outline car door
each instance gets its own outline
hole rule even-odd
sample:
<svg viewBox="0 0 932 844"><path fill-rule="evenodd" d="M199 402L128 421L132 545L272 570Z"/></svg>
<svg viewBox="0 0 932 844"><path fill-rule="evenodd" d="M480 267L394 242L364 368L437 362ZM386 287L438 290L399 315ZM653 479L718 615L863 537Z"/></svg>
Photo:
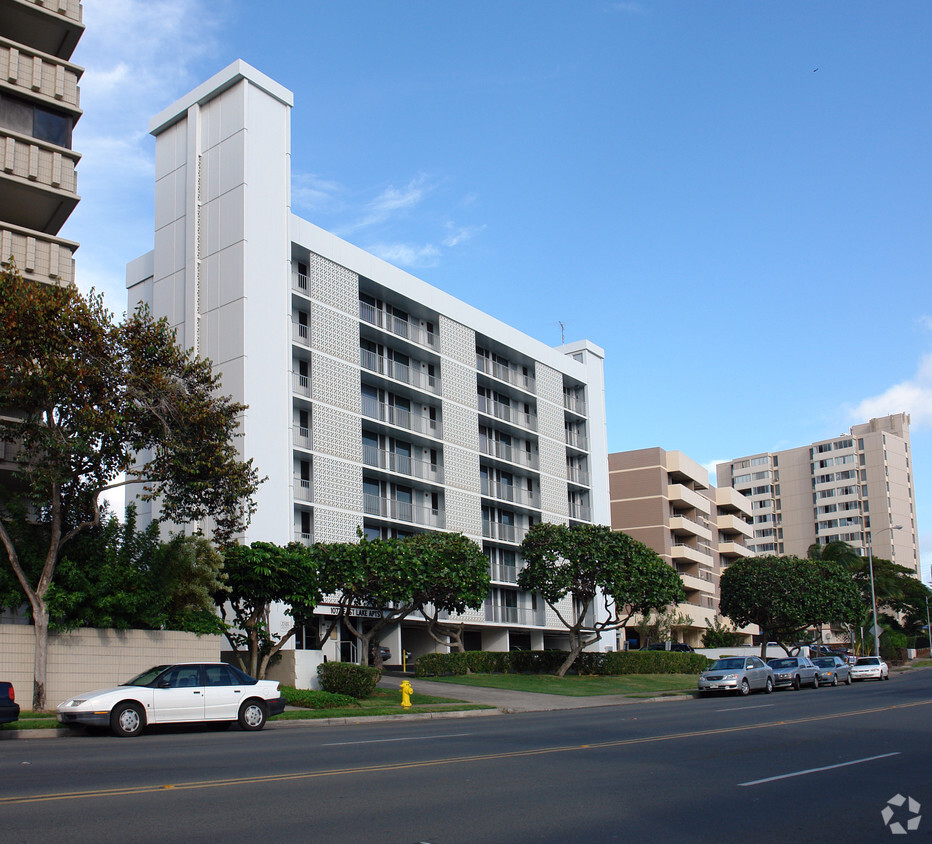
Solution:
<svg viewBox="0 0 932 844"><path fill-rule="evenodd" d="M200 664L175 665L160 677L153 692L153 713L155 717L149 719L159 723L197 721L204 720L204 690Z"/></svg>
<svg viewBox="0 0 932 844"><path fill-rule="evenodd" d="M233 720L237 718L241 701L245 699L244 686L229 668L225 665L205 665L205 719L210 720Z"/></svg>

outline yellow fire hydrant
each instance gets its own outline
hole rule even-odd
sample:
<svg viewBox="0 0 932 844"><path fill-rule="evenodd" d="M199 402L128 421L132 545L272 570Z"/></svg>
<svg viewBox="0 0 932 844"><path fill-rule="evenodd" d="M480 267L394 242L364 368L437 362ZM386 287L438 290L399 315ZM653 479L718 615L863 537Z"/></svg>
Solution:
<svg viewBox="0 0 932 844"><path fill-rule="evenodd" d="M412 704L411 703L410 697L414 690L408 680L403 680L400 686L402 697L401 707L406 708L410 708Z"/></svg>

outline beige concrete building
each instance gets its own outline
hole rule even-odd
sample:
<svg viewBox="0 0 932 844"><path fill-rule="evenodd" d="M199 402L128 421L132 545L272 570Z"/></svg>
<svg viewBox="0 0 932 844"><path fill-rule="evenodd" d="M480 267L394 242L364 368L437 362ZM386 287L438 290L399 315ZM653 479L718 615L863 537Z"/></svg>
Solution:
<svg viewBox="0 0 932 844"><path fill-rule="evenodd" d="M56 236L78 203L76 165L80 156L72 150L72 130L81 115L78 82L84 70L69 60L83 32L82 7L78 0L0 0L0 187L0 260L6 265L12 256L23 277L46 282L58 280L70 283L74 280L73 254L79 245Z"/></svg>
<svg viewBox="0 0 932 844"><path fill-rule="evenodd" d="M734 489L711 487L707 470L680 452L650 448L609 454L609 485L612 529L623 531L650 547L680 573L688 599L678 610L691 618L690 625L674 629L673 639L701 647L701 636L718 612L718 582L721 571L737 558L753 556L746 544L752 535L750 502Z"/></svg>
<svg viewBox="0 0 932 844"><path fill-rule="evenodd" d="M898 413L857 425L837 437L778 452L748 455L717 466L718 487L731 487L750 498L754 532L748 545L755 554L781 554L805 556L811 544L839 540L850 544L864 556L872 543L873 554L914 570L919 575L919 548L915 514L915 490L912 475L908 414Z"/></svg>

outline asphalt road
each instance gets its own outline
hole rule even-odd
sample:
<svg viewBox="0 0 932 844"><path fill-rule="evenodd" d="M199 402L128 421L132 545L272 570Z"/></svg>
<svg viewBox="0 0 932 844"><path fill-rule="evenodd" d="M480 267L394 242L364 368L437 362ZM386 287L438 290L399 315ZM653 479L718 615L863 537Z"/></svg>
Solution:
<svg viewBox="0 0 932 844"><path fill-rule="evenodd" d="M932 832L932 670L914 670L889 682L735 698L716 698L446 720L381 722L335 727L288 726L252 733L184 728L155 730L134 740L95 736L58 740L22 740L0 744L0 840L7 842L192 842L225 840L371 842L601 842L605 841L762 842L928 840ZM910 797L930 815L908 832ZM892 806L886 827L882 811L897 794L907 799L903 806ZM893 835L895 823L902 823L905 835Z"/></svg>

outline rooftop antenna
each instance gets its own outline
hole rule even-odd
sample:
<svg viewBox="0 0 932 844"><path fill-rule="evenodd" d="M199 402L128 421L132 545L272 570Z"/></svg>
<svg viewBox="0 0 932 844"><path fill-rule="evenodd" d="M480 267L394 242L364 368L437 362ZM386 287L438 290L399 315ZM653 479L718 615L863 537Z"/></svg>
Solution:
<svg viewBox="0 0 932 844"><path fill-rule="evenodd" d="M565 326L562 321L558 321L561 331L561 345L565 345Z"/></svg>

